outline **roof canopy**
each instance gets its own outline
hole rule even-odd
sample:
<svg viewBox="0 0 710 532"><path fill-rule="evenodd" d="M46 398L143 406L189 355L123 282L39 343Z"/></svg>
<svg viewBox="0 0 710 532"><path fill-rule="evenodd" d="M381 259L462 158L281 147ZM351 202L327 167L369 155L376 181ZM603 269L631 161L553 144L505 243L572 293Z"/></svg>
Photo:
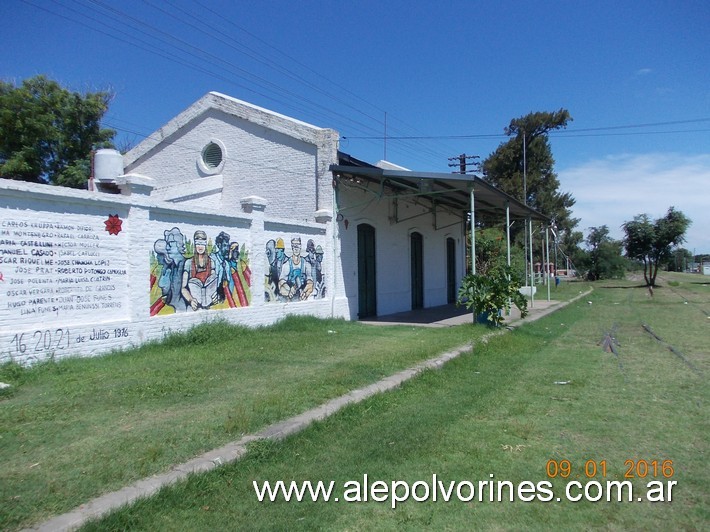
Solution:
<svg viewBox="0 0 710 532"><path fill-rule="evenodd" d="M423 172L380 168L358 160L339 151L339 165L331 165L330 169L336 178L345 178L364 187L373 184L379 187L387 187L394 191L395 196L422 196L438 203L460 211L470 211L470 193L473 188L476 213L492 213L499 214L509 206L511 218L530 218L549 223L550 219L476 176L462 174Z"/></svg>

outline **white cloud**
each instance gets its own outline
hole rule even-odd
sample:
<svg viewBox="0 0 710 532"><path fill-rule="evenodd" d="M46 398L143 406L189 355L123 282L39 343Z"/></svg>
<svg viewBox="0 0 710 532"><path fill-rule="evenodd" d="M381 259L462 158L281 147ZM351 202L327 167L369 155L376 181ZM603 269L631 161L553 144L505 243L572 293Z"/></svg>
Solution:
<svg viewBox="0 0 710 532"><path fill-rule="evenodd" d="M672 205L693 221L687 233L685 247L698 253L710 253L710 155L683 156L672 152L613 156L588 161L559 171L561 190L570 192L576 200L572 215L581 219L578 228L586 231L589 227L608 226L612 237L621 239L623 235L622 224L633 219L636 214L646 213L653 219L663 216Z"/></svg>
<svg viewBox="0 0 710 532"><path fill-rule="evenodd" d="M653 70L649 68L644 68L637 70L635 73L636 76L640 76L647 75L653 72Z"/></svg>

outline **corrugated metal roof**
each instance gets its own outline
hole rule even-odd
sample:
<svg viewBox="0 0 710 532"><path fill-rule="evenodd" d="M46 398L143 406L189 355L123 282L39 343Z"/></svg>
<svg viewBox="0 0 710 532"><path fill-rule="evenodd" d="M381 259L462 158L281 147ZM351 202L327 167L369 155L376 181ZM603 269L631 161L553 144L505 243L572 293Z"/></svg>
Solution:
<svg viewBox="0 0 710 532"><path fill-rule="evenodd" d="M354 158L347 154L339 152L339 165L331 165L330 170L336 179L348 179L352 182L376 183L380 186L389 188L394 194L413 195L429 198L439 203L466 212L470 210L470 192L473 187L476 214L481 213L501 214L509 205L511 218L531 218L538 221L551 222L550 218L545 216L476 176L463 174L424 172L381 168Z"/></svg>

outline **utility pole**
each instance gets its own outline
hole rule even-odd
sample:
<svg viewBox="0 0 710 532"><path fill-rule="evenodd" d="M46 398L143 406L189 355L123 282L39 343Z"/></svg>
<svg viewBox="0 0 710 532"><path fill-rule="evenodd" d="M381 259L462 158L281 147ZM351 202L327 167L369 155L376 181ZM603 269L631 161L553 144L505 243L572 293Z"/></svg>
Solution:
<svg viewBox="0 0 710 532"><path fill-rule="evenodd" d="M481 158L479 156L475 155L468 156L464 153L456 157L447 158L452 162L447 165L450 167L459 167L459 172L453 171L451 173L458 173L463 174L472 173L480 170L480 163L474 161ZM468 164L474 168L469 171L467 168Z"/></svg>
<svg viewBox="0 0 710 532"><path fill-rule="evenodd" d="M526 258L525 271L526 285L528 281L528 268L530 273L530 287L531 301L534 301L532 294L534 284L532 254L532 228L530 231L530 262L529 267L527 262L528 250L528 241L527 236L524 240L524 251ZM523 132L523 140L522 144L523 158L523 204L527 207L527 166L526 143L526 135L524 130ZM532 222L530 219L530 227L532 227Z"/></svg>
<svg viewBox="0 0 710 532"><path fill-rule="evenodd" d="M480 163L474 162L481 157L474 155L468 156L464 153L456 157L447 158L451 162L447 165L450 167L459 167L458 172L452 170L452 173L459 173L463 175L474 172L480 169ZM475 220L474 197L474 186L471 182L470 191L470 231L471 253L471 272L476 275L475 254ZM473 167L470 171L467 167L469 165Z"/></svg>

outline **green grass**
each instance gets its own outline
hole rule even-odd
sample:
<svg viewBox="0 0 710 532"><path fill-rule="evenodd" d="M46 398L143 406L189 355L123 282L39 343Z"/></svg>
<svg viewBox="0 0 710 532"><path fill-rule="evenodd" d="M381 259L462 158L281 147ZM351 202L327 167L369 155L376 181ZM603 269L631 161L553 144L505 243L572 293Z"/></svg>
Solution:
<svg viewBox="0 0 710 532"><path fill-rule="evenodd" d="M269 328L249 329L218 323L208 324L137 350L90 359L70 359L23 369L16 365L0 366L0 381L14 385L0 396L0 529L17 529L69 510L105 492L119 488L250 433L419 362L449 348L460 346L487 332L482 328L429 329L408 327L369 327L358 323L291 317Z"/></svg>
<svg viewBox="0 0 710 532"><path fill-rule="evenodd" d="M436 371L427 371L395 391L378 395L342 411L281 442L257 442L244 459L180 483L85 527L89 530L321 529L325 530L514 529L703 529L710 518L708 494L708 391L707 316L701 311L710 304L710 288L684 278L673 289L657 288L652 299L636 282L597 282L594 293L560 311L505 335L496 337ZM389 503L257 502L252 485L253 480L335 480L337 485L367 476L372 480L429 480L433 474L446 481L502 479L514 482L547 480L546 465L549 459L571 461L572 477L584 481L585 461L607 462L606 480L623 480L626 460L673 460L673 503L624 502L406 502L391 510ZM693 363L695 371L642 329L644 323ZM618 356L602 350L601 339L613 330ZM563 480L552 479L556 494L561 494ZM632 480L638 491L648 479Z"/></svg>
<svg viewBox="0 0 710 532"><path fill-rule="evenodd" d="M707 448L708 361L706 344L710 290L699 276L671 277L651 298L637 283L596 283L595 292L560 312L490 341L438 371L429 371L394 392L378 395L281 442L256 442L245 459L180 483L86 527L90 529L295 529L548 528L701 528L708 519ZM357 323L291 318L273 327L251 330L212 324L129 353L40 365L29 370L10 365L0 368L0 380L16 385L0 398L0 529L19 529L73 508L106 491L113 490L292 415L488 332L478 325L435 330L409 327L367 327ZM673 503L405 503L392 511L387 504L257 503L251 480L334 480L340 483L353 479L428 480L433 472L444 480L488 480L490 473L503 480L545 480L545 464L551 459L572 461L578 474L585 460L607 461L608 479L620 479L626 459L673 459L677 484ZM553 299L569 299L586 290L586 283L565 283L551 290ZM619 357L604 352L598 343L611 328L619 341ZM662 345L641 329L644 323L667 342ZM697 371L669 351L666 344L681 352Z"/></svg>

